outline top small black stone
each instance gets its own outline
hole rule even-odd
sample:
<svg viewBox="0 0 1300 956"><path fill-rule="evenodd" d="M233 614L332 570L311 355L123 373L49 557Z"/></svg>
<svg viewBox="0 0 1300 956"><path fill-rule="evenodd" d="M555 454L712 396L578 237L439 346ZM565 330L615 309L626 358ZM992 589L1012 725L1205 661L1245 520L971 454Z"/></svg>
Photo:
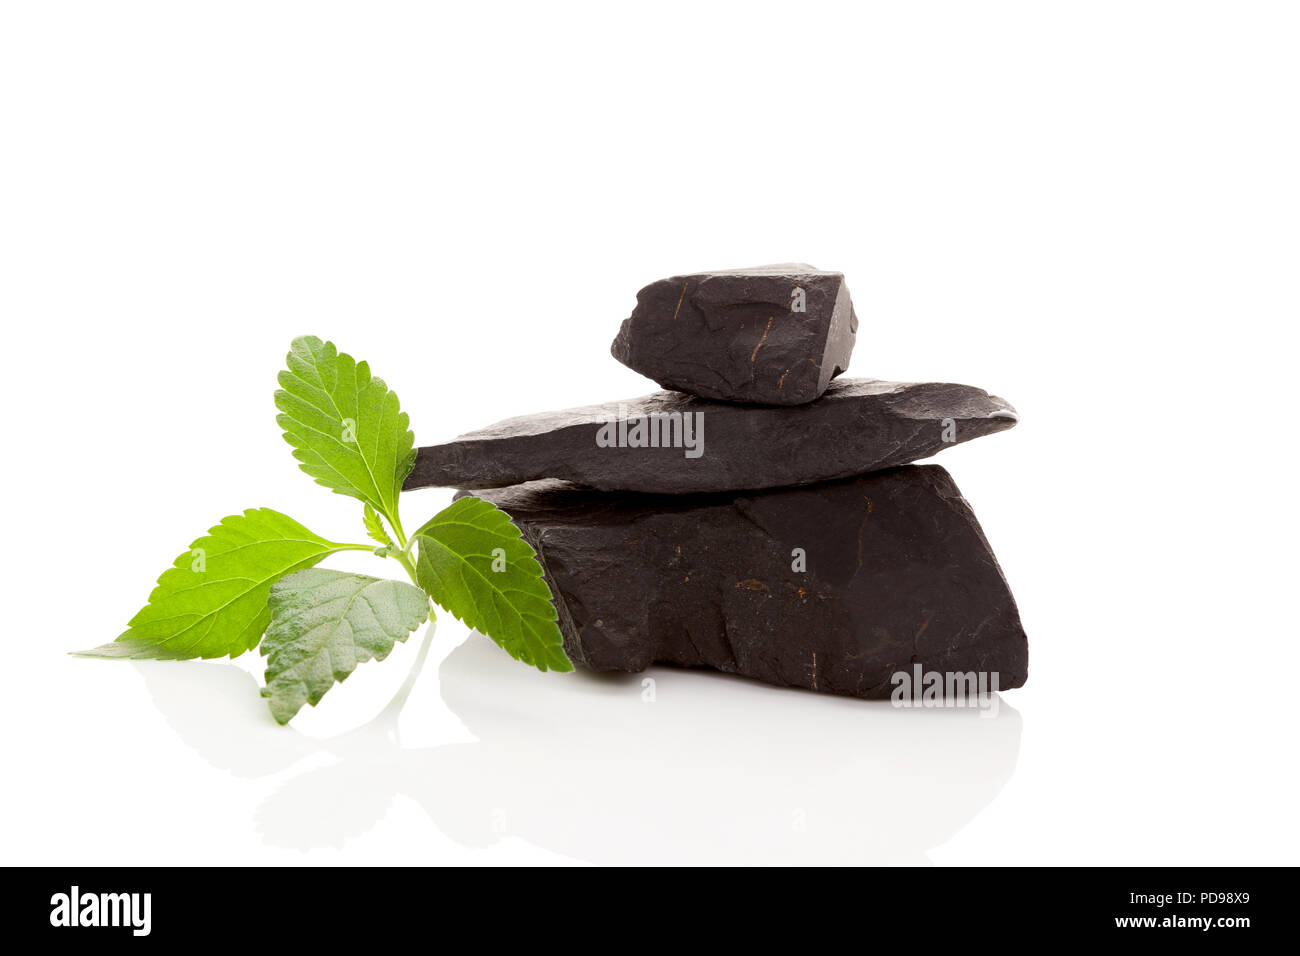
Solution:
<svg viewBox="0 0 1300 956"><path fill-rule="evenodd" d="M858 325L843 273L819 270L807 264L782 264L750 268L679 275L649 284L638 293L636 309L623 323L610 349L616 359L667 388L717 400L778 405L796 405L813 401L824 393L833 378L847 369Z"/></svg>

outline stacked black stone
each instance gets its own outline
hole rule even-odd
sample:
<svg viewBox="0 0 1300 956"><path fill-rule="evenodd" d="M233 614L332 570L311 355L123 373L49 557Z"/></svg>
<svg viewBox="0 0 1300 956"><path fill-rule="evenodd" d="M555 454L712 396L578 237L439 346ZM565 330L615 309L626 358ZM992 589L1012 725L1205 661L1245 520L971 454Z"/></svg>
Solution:
<svg viewBox="0 0 1300 956"><path fill-rule="evenodd" d="M489 499L508 513L537 552L557 604L566 651L573 660L596 670L640 671L655 663L711 668L776 684L867 698L897 697L900 684L939 674L938 697L965 686L972 675L992 690L1019 687L1027 677L1027 642L1012 593L969 505L943 467L908 465L954 444L1013 427L1017 414L1006 401L967 385L836 379L847 367L859 324L842 274L789 264L673 277L646 286L611 346L615 357L669 389L636 399L514 418L421 451L405 487L446 486Z"/></svg>

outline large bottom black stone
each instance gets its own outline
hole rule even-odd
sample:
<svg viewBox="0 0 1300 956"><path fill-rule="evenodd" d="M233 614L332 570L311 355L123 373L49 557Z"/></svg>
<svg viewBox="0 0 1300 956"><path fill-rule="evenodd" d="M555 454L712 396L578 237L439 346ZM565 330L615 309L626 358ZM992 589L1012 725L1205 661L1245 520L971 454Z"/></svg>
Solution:
<svg viewBox="0 0 1300 956"><path fill-rule="evenodd" d="M1019 687L1027 677L1027 642L1011 592L972 511L946 471L939 466L908 466L819 485L742 494L666 495L596 492L549 480L476 493L509 513L541 558L557 604L566 651L574 661L596 670L640 671L655 663L712 668L779 685L866 698L890 698L899 673L982 674L999 689Z"/></svg>

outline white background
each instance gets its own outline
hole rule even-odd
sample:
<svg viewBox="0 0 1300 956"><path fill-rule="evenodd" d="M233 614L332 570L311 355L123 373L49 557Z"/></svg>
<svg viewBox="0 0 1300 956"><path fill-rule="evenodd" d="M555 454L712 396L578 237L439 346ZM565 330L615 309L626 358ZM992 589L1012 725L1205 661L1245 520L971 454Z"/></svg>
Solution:
<svg viewBox="0 0 1300 956"><path fill-rule="evenodd" d="M937 863L1297 863L1296 322L1300 315L1300 15L1294 5L1261 3L1001 3L556 5L36 2L0 7L0 307L4 333L3 861L7 863L487 863L812 861ZM423 444L512 415L634 396L654 387L607 354L640 285L675 272L793 260L845 271L862 323L850 375L967 382L1009 398L1023 418L1015 429L940 456L976 509L1019 601L1032 652L1028 686L1002 694L1000 717L895 710L700 673L656 670L657 701L642 703L640 679L533 674L445 616L404 709L375 719L416 661L418 639L359 672L286 730L273 724L257 694L260 660L146 665L65 656L117 636L172 558L222 516L254 505L280 508L328 537L359 537L360 507L302 476L274 424L274 378L292 336L314 332L367 360L397 390ZM424 490L405 500L408 528L443 506L451 492ZM373 557L355 554L330 566L385 571Z"/></svg>

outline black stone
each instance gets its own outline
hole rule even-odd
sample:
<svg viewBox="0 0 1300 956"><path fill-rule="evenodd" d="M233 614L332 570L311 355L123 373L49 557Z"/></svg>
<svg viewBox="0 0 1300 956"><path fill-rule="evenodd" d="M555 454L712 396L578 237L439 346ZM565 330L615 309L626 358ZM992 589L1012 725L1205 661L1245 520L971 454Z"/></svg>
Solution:
<svg viewBox="0 0 1300 956"><path fill-rule="evenodd" d="M843 273L818 270L806 264L784 264L754 268L680 275L652 283L638 293L636 307L612 343L611 353L621 362L668 388L718 400L785 405L801 404L819 398L834 377L847 370L858 325Z"/></svg>
<svg viewBox="0 0 1300 956"><path fill-rule="evenodd" d="M441 486L474 489L501 487L542 478L559 478L597 489L668 493L716 492L801 485L870 472L928 457L954 444L1013 427L1016 411L1003 400L971 386L934 383L910 384L864 379L836 381L818 401L797 407L743 406L664 391L628 401L513 418L440 445L422 447L405 487ZM602 447L596 443L607 421L618 416L621 405L629 418L679 413L703 432L702 455L689 458L686 434L673 431L668 437L681 437L677 447Z"/></svg>
<svg viewBox="0 0 1300 956"><path fill-rule="evenodd" d="M573 660L595 670L641 671L655 662L716 669L774 684L865 698L890 697L898 672L983 673L1002 690L1023 685L1027 671L1027 642L1011 592L972 511L945 470L936 466L909 466L831 483L745 495L670 496L596 493L551 480L477 494L506 510L538 553L555 597L566 651ZM803 549L807 570L796 570L797 549Z"/></svg>

